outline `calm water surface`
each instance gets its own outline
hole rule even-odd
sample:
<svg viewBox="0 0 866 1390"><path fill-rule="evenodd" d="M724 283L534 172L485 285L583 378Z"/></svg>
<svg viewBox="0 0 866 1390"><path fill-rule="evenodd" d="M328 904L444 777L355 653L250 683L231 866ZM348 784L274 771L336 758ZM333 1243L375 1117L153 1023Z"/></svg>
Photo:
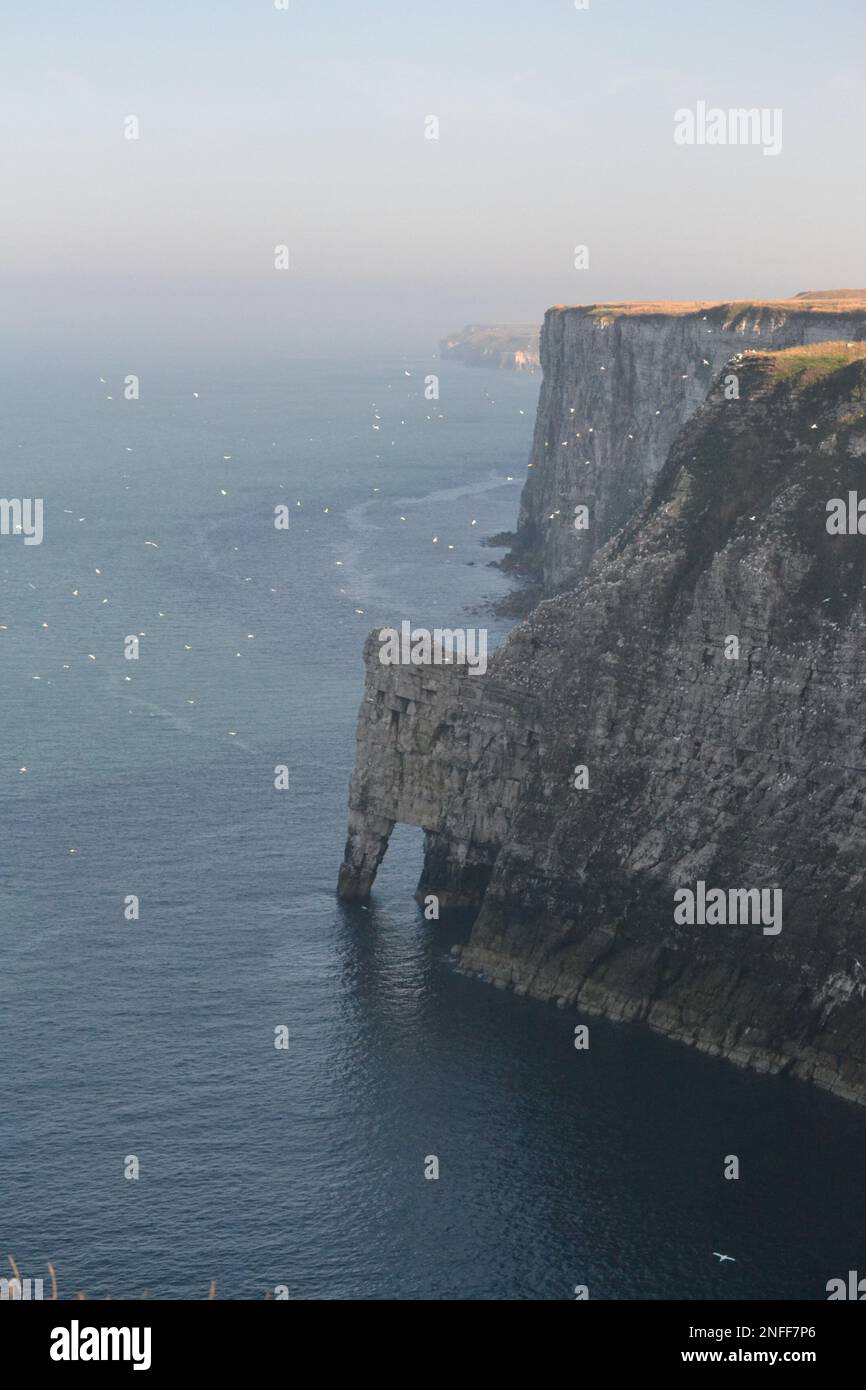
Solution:
<svg viewBox="0 0 866 1390"><path fill-rule="evenodd" d="M45 498L44 544L0 537L0 986L5 1062L0 1079L0 1246L34 1276L53 1260L66 1293L203 1297L214 1278L221 1296L258 1297L284 1283L293 1298L569 1298L579 1282L596 1298L823 1298L826 1280L866 1266L866 1115L792 1081L752 1076L631 1027L592 1020L589 1053L573 1050L574 1017L454 975L446 957L461 928L425 922L411 897L421 868L421 832L397 828L369 910L336 904L366 631L382 621L502 628L481 607L508 590L480 538L515 524L539 381L418 359L211 373L158 370L143 375L140 401L123 400L123 370L7 371L0 393L1 494ZM424 400L423 376L440 374L441 401ZM723 1181L724 1155L740 1156L742 1179ZM123 660L125 636L140 633L140 660ZM288 502L290 532L274 530L273 508ZM290 767L290 791L274 790L274 765ZM127 894L141 898L140 921L123 919ZM424 1181L424 1158L437 1155L440 1181ZM278 1025L290 1029L289 1052L273 1047ZM124 1179L126 1156L139 1158L139 1181ZM737 1256L719 1268L712 1249Z"/></svg>

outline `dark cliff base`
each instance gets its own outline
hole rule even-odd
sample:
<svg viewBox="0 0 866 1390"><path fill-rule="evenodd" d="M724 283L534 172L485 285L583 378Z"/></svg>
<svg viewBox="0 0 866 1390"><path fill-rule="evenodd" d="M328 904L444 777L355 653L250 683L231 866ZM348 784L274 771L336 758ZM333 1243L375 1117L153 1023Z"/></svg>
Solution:
<svg viewBox="0 0 866 1390"><path fill-rule="evenodd" d="M562 937L574 904L564 916L534 917L530 926L518 905L486 903L482 920L476 922L469 947L462 953L461 969L518 992L617 1020L646 1023L658 1032L745 1067L769 1073L787 1073L819 1085L850 1101L866 1104L866 1056L862 1020L863 996L851 959L838 959L839 977L829 980L825 1017L806 996L797 966L782 979L775 948L761 946L751 933L728 927L734 938L725 951L683 949L683 944L665 940L665 918L670 896L648 919L656 922L659 939L650 944L641 936L631 938L618 927L616 945L605 928L588 933L577 946L550 953L550 943ZM732 968L726 957L732 948L743 954L739 968ZM826 1026L830 1014L842 1003L848 1005L834 1021L830 1037ZM647 911L647 900L636 899L635 911Z"/></svg>

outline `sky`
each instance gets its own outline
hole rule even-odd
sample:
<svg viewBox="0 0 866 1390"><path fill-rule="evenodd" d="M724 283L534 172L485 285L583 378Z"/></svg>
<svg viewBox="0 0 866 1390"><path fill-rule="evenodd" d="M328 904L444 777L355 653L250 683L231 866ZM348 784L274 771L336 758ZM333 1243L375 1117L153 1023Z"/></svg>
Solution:
<svg viewBox="0 0 866 1390"><path fill-rule="evenodd" d="M54 353L59 345L214 357L424 349L466 322L539 321L550 303L637 298L745 298L866 284L862 138L866 123L866 9L860 0L732 0L720 7L697 0L592 0L580 11L572 0L288 0L288 9L265 0L2 0L0 7L0 284L7 351ZM774 158L755 145L676 145L673 113L703 101L709 106L781 109L783 146ZM289 247L289 270L273 267L277 245ZM589 269L574 267L576 245L589 247ZM129 116L138 120L139 139L124 138ZM430 115L439 121L438 139L426 139Z"/></svg>

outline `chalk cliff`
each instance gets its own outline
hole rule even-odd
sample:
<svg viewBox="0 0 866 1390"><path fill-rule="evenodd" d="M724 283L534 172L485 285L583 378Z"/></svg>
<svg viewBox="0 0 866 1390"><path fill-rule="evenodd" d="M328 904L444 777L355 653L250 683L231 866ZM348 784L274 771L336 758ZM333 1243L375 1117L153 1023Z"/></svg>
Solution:
<svg viewBox="0 0 866 1390"><path fill-rule="evenodd" d="M535 372L540 367L538 325L468 325L460 332L442 340L439 349L442 358L459 360L469 366L484 366L507 370Z"/></svg>
<svg viewBox="0 0 866 1390"><path fill-rule="evenodd" d="M459 667L382 667L375 633L369 641L341 895L366 896L396 820L423 826L426 852L420 891L477 911L461 967L517 989L650 1026L741 1064L806 1077L848 1098L866 1103L866 731L863 723L866 536L828 535L826 502L866 484L866 344L741 354L697 390L684 384L678 409L691 417L676 435L643 507L603 549L578 587L540 604L476 678ZM616 334L583 311L554 312L545 334L547 410L573 350L589 356L590 342L621 342L624 360L601 348L612 379L603 458L618 477L646 481L646 465L610 445L626 390L651 406L654 386L668 380L675 335L712 361L701 337L731 316L704 309L675 330L642 320ZM758 926L675 926L674 892L700 881L727 889L780 888L783 896L783 930L771 937ZM663 449L661 429L645 422L644 442ZM851 317L844 334L853 341L863 324ZM738 399L725 390L730 372L738 376ZM577 477L563 467L561 486Z"/></svg>
<svg viewBox="0 0 866 1390"><path fill-rule="evenodd" d="M774 349L831 340L858 341L866 338L866 291L807 292L788 301L755 303L615 304L552 308L546 315L541 337L542 384L533 445L513 550L507 563L535 581L548 596L572 584L587 573L595 553L645 501L679 431L700 407L723 365L734 353L749 349ZM589 507L588 530L574 529L575 506Z"/></svg>

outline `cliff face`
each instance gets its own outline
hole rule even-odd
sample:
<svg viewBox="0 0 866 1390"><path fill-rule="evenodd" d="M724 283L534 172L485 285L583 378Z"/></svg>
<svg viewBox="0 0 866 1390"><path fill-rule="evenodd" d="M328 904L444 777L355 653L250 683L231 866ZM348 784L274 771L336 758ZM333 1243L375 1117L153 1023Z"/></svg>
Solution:
<svg viewBox="0 0 866 1390"><path fill-rule="evenodd" d="M857 341L866 338L866 299L860 291L811 293L776 304L734 304L600 305L553 308L546 316L541 338L541 361L544 373L531 460L522 498L516 540L510 563L540 584L549 596L586 575L595 553L644 503L679 431L700 407L721 369L734 353L748 349L774 349L829 340ZM577 531L573 524L577 505L589 507L589 529Z"/></svg>
<svg viewBox="0 0 866 1390"><path fill-rule="evenodd" d="M447 359L457 359L470 366L486 366L501 369L533 372L539 368L539 331L536 325L519 325L469 325L460 332L440 341L440 357Z"/></svg>
<svg viewBox="0 0 866 1390"><path fill-rule="evenodd" d="M642 512L599 555L590 575L573 591L543 603L511 636L480 680L452 668L416 671L381 666L371 640L341 893L367 894L394 820L423 825L427 848L421 890L479 908L462 966L522 990L650 1026L748 1066L792 1072L866 1103L866 737L862 716L866 536L828 535L826 503L858 487L866 464L866 349L832 349L746 355L731 365L739 379L740 399L726 399L723 374L677 439ZM726 890L782 889L782 930L770 936L758 925L676 925L674 894L699 882Z"/></svg>

